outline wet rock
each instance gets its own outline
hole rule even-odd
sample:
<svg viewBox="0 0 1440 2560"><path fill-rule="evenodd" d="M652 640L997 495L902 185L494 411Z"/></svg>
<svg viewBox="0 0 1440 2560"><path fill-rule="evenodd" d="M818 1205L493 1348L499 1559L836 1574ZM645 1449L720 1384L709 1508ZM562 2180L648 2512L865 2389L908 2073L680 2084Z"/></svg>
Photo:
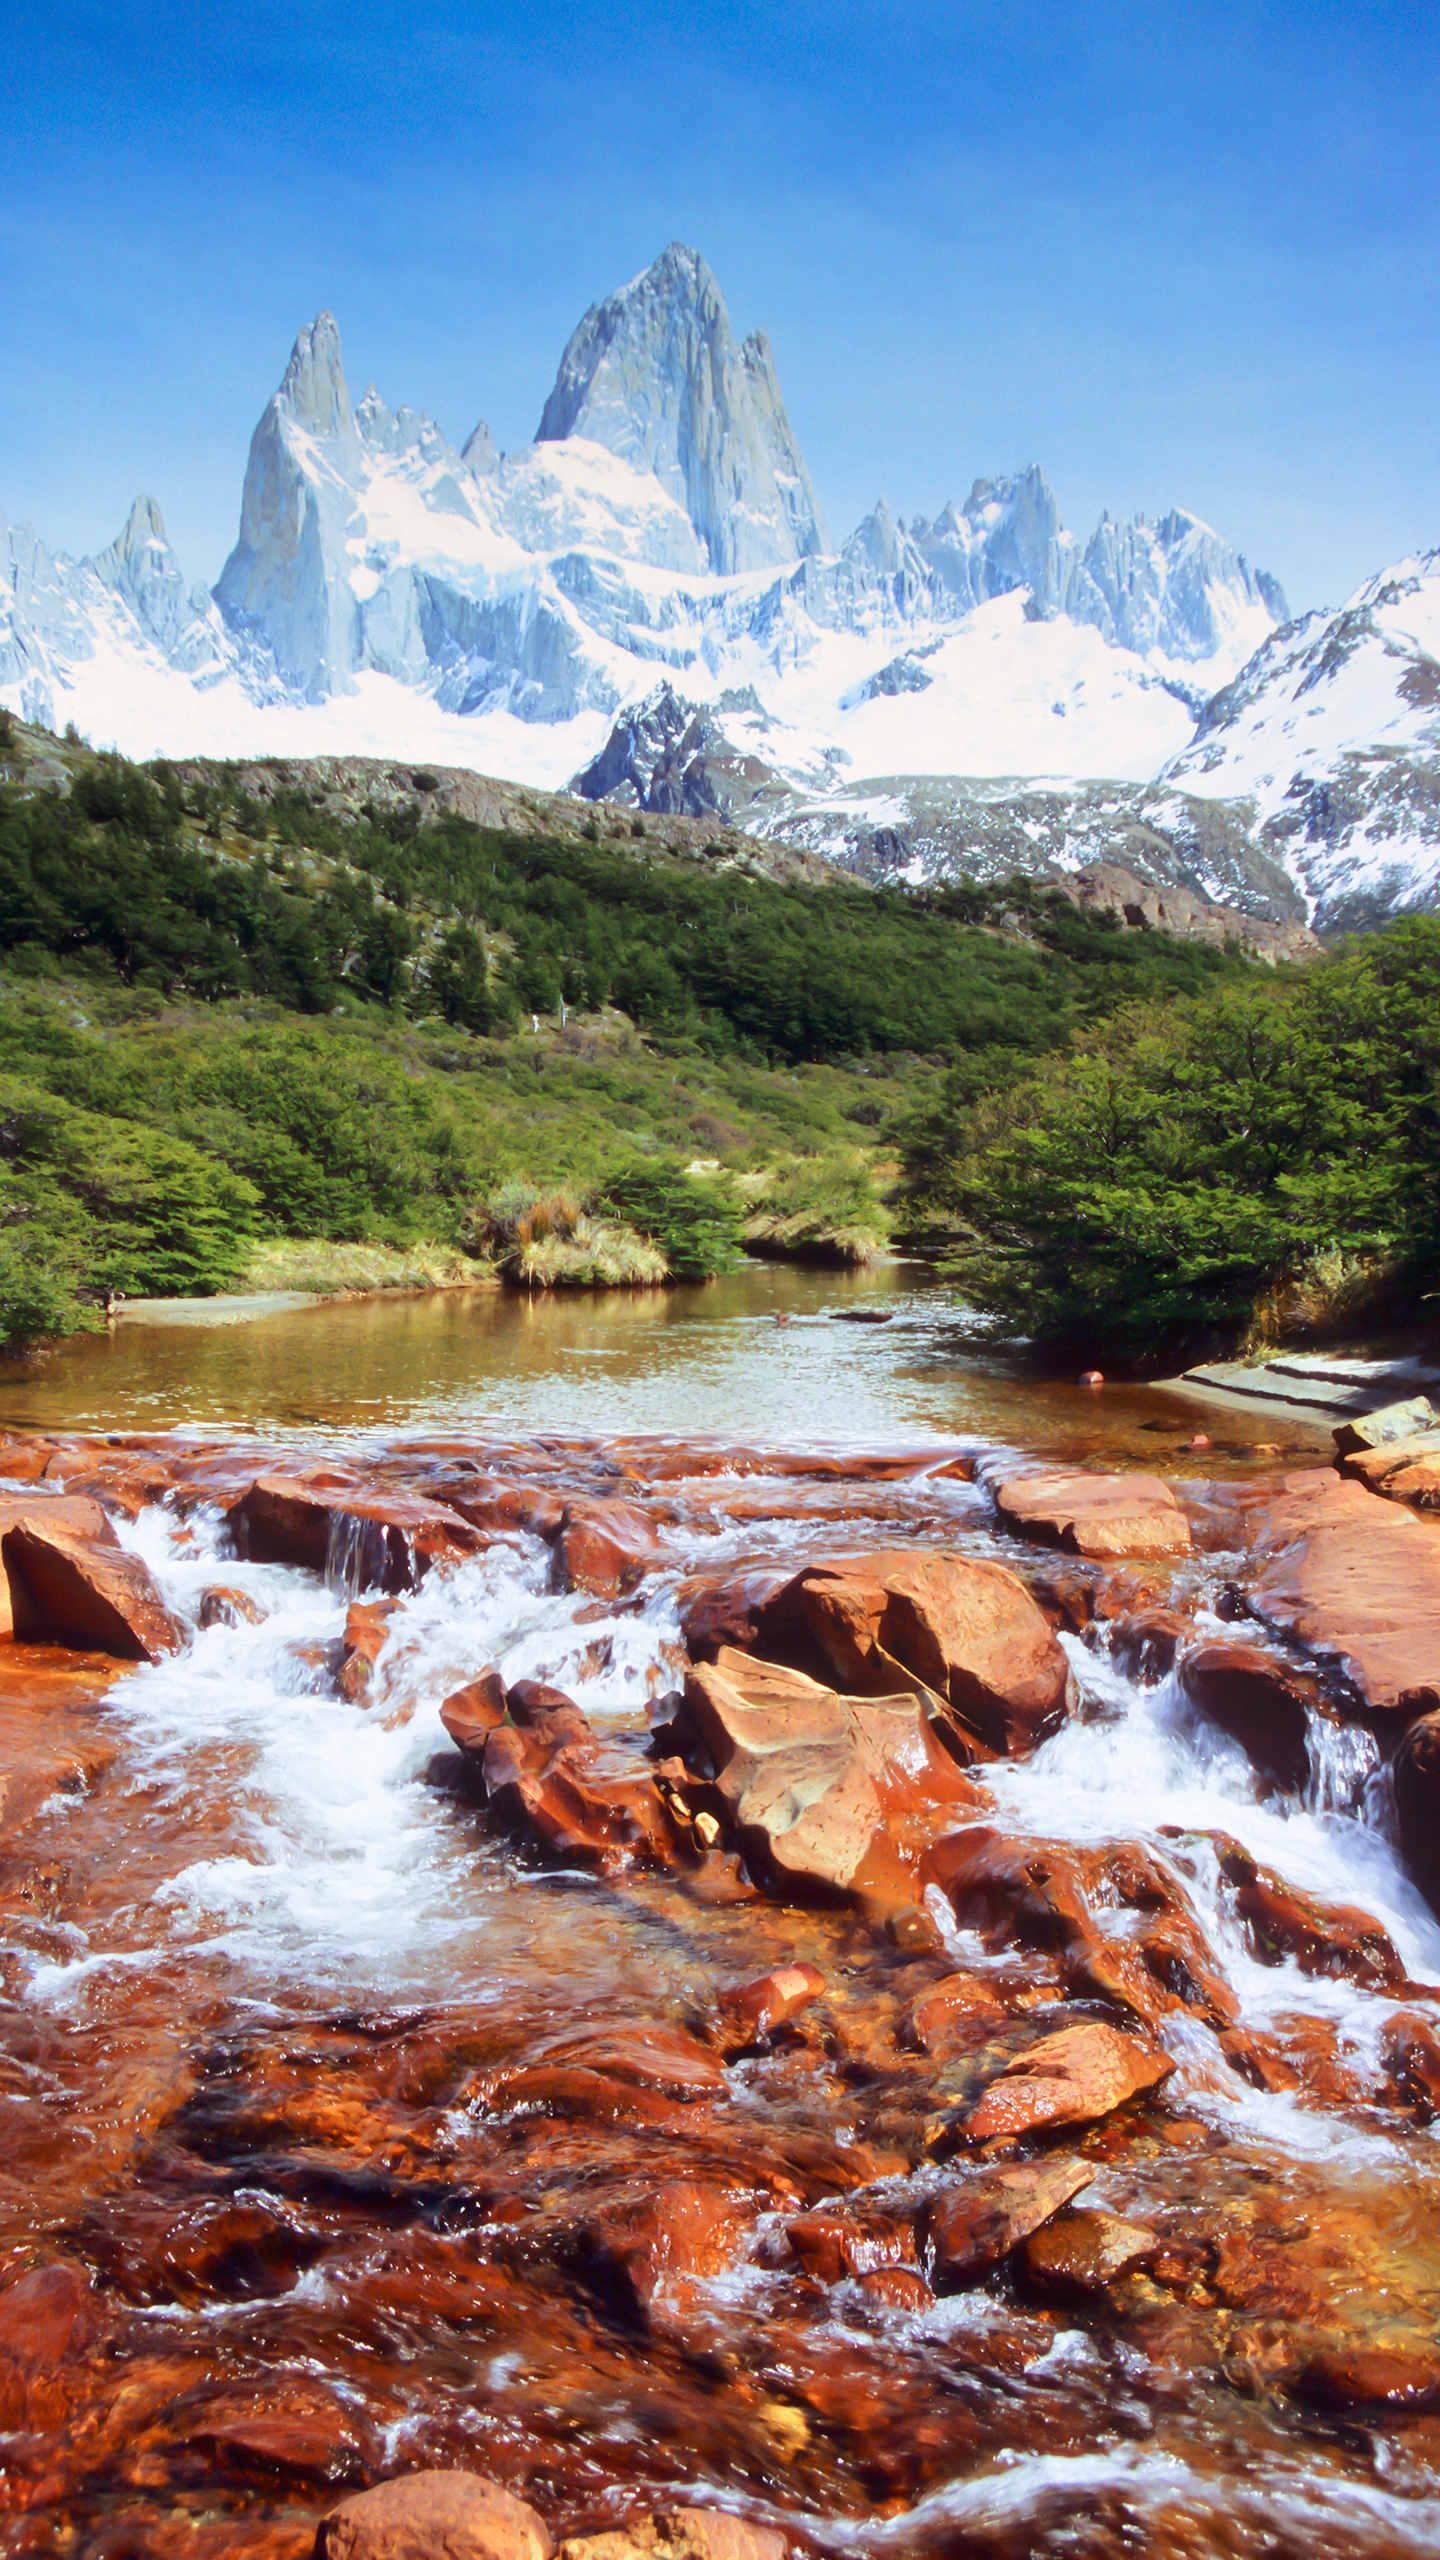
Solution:
<svg viewBox="0 0 1440 2560"><path fill-rule="evenodd" d="M801 1673L728 1648L713 1666L697 1666L688 1677L677 1729L686 1764L701 1783L698 1792L733 1834L751 1866L781 1892L846 1897L884 1908L917 1899L917 1861L939 1822L976 1803L974 1790L936 1737L925 1710L911 1694L887 1698L844 1696Z"/></svg>
<svg viewBox="0 0 1440 2560"><path fill-rule="evenodd" d="M664 1550L647 1513L638 1505L618 1498L567 1504L564 1511L556 1549L556 1581L561 1590L582 1590L601 1596L616 1596L633 1588L659 1561Z"/></svg>
<svg viewBox="0 0 1440 2560"><path fill-rule="evenodd" d="M921 2050L939 2060L973 2048L1006 2022L1009 2012L990 1982L978 1974L955 1972L935 1984L914 2004L909 2019L910 2033Z"/></svg>
<svg viewBox="0 0 1440 2560"><path fill-rule="evenodd" d="M1156 2088L1175 2068L1169 2056L1121 2031L1099 2022L1087 2022L1046 2036L1007 2063L955 2129L966 2141L1012 2140L1039 2131L1098 2122L1137 2096Z"/></svg>
<svg viewBox="0 0 1440 2560"><path fill-rule="evenodd" d="M724 2068L707 2047L683 2029L658 2022L621 2020L565 2030L532 2048L530 2060L581 2066L638 2086L654 2088L676 2099L691 2100L724 2094L727 2084Z"/></svg>
<svg viewBox="0 0 1440 2560"><path fill-rule="evenodd" d="M614 1874L636 1864L669 1870L694 1853L693 1843L652 1772L627 1757L623 1741L601 1741L577 1706L538 1684L517 1684L507 1694L508 1720L487 1733L478 1765L482 1790L497 1819L534 1845Z"/></svg>
<svg viewBox="0 0 1440 2560"><path fill-rule="evenodd" d="M720 2509L675 2508L612 2530L568 2539L560 2545L556 2560L785 2560L787 2546L783 2535Z"/></svg>
<svg viewBox="0 0 1440 2560"><path fill-rule="evenodd" d="M1381 2418L1440 2409L1440 2357L1433 2345L1391 2348L1364 2346L1321 2350L1300 2369L1293 2386L1296 2396L1326 2412L1351 2413Z"/></svg>
<svg viewBox="0 0 1440 2560"><path fill-rule="evenodd" d="M815 2280L829 2285L879 2269L915 2263L916 2243L913 2227L896 2216L857 2211L850 2212L821 2210L792 2218L786 2225L786 2237L796 2260Z"/></svg>
<svg viewBox="0 0 1440 2560"><path fill-rule="evenodd" d="M365 1703L370 1694L374 1670L391 1631L396 1603L393 1599L352 1602L347 1610L341 1641L337 1685L341 1696L355 1704Z"/></svg>
<svg viewBox="0 0 1440 2560"><path fill-rule="evenodd" d="M242 1624L262 1624L267 1613L252 1596L236 1586L211 1586L202 1593L197 1614L199 1627L204 1631L219 1626L237 1627Z"/></svg>
<svg viewBox="0 0 1440 2560"><path fill-rule="evenodd" d="M154 1662L182 1648L186 1636L180 1622L166 1606L146 1565L122 1547L100 1507L83 1498L29 1496L0 1504L0 1632L23 1642L49 1642L125 1660Z"/></svg>
<svg viewBox="0 0 1440 2560"><path fill-rule="evenodd" d="M1440 2030L1434 2021L1411 2012L1399 2012L1386 2022L1382 2050L1384 2063L1401 2101L1426 2124L1440 2120Z"/></svg>
<svg viewBox="0 0 1440 2560"><path fill-rule="evenodd" d="M157 2430L163 2443L200 2458L207 2482L218 2475L277 2475L335 2485L363 2476L365 2451L352 2409L340 2395L311 2380L291 2374L282 2386L239 2384L185 2395L167 2411ZM153 2457L146 2446L131 2475L143 2481L151 2472Z"/></svg>
<svg viewBox="0 0 1440 2560"><path fill-rule="evenodd" d="M920 2317L933 2306L935 2296L932 2288L917 2268L887 2265L864 2271L853 2280L856 2290L865 2300L883 2310L903 2312Z"/></svg>
<svg viewBox="0 0 1440 2560"><path fill-rule="evenodd" d="M761 1565L717 1575L697 1576L682 1584L677 1595L682 1639L692 1660L712 1660L723 1647L751 1648L756 1642L760 1611L791 1578L781 1566Z"/></svg>
<svg viewBox="0 0 1440 2560"><path fill-rule="evenodd" d="M57 2259L28 2268L0 2288L0 2433L41 2428L56 2424L81 2380L77 2372L104 2329L104 2320L86 2270L73 2260Z"/></svg>
<svg viewBox="0 0 1440 2560"><path fill-rule="evenodd" d="M1407 1720L1440 1709L1440 1545L1431 1526L1395 1504L1376 1502L1364 1488L1325 1468L1286 1477L1282 1492L1259 1516L1253 1544L1260 1569L1244 1587L1244 1602L1255 1616L1288 1634L1342 1674L1369 1712Z"/></svg>
<svg viewBox="0 0 1440 2560"><path fill-rule="evenodd" d="M717 2005L719 2031L725 2046L742 2050L773 2035L778 2028L788 2024L825 1992L825 1977L814 1965L799 1963L784 1967L722 1993Z"/></svg>
<svg viewBox="0 0 1440 2560"><path fill-rule="evenodd" d="M1107 1475L1051 1470L1002 1477L991 1488L1003 1523L1017 1531L1091 1558L1170 1556L1189 1553L1192 1543L1188 1522L1170 1486L1158 1477L1137 1473Z"/></svg>
<svg viewBox="0 0 1440 2560"><path fill-rule="evenodd" d="M368 1492L350 1483L329 1483L274 1473L257 1476L225 1513L236 1554L249 1560L294 1565L321 1575L343 1588L399 1593L413 1588L434 1565L478 1552L484 1536L454 1510L401 1491Z"/></svg>
<svg viewBox="0 0 1440 2560"><path fill-rule="evenodd" d="M507 1719L506 1686L498 1671L491 1669L447 1697L440 1707L441 1722L457 1746L468 1754L482 1755L490 1734Z"/></svg>
<svg viewBox="0 0 1440 2560"><path fill-rule="evenodd" d="M1200 1712L1238 1742L1259 1774L1277 1789L1296 1794L1303 1792L1309 1777L1308 1714L1318 1703L1315 1684L1259 1647L1219 1640L1196 1648L1183 1658L1179 1678L1187 1696Z"/></svg>
<svg viewBox="0 0 1440 2560"><path fill-rule="evenodd" d="M1221 1874L1234 1889L1237 1907L1255 1952L1262 1962L1278 1962L1288 1957L1310 1975L1343 1977L1370 1989L1401 1989L1407 1980L1404 1965L1385 1931L1371 1915L1355 1907L1325 1904L1291 1886L1234 1841L1224 1837L1215 1843Z"/></svg>
<svg viewBox="0 0 1440 2560"><path fill-rule="evenodd" d="M630 2314L643 2322L683 2320L692 2313L706 2283L728 2272L740 2254L755 2220L749 2196L717 2180L695 2176L661 2181L651 2192L595 2212L584 2233L585 2258L619 2295Z"/></svg>
<svg viewBox="0 0 1440 2560"><path fill-rule="evenodd" d="M1071 2202L1092 2180L1089 2166L1073 2159L1056 2160L980 2173L963 2184L949 2187L930 2209L926 2229L927 2246L936 2282L944 2288L958 2288L977 2282Z"/></svg>
<svg viewBox="0 0 1440 2560"><path fill-rule="evenodd" d="M1189 1631L1186 1618L1177 1610L1156 1607L1114 1619L1110 1638L1111 1656L1117 1666L1134 1678L1150 1682L1160 1679L1172 1669Z"/></svg>
<svg viewBox="0 0 1440 2560"><path fill-rule="evenodd" d="M1018 1578L997 1564L937 1550L880 1550L866 1556L816 1563L795 1576L758 1612L755 1642L761 1653L823 1677L851 1695L892 1695L904 1691L946 1703L961 1727L987 1749L1011 1755L1030 1750L1062 1721L1072 1697L1068 1664L1045 1616Z"/></svg>
<svg viewBox="0 0 1440 2560"><path fill-rule="evenodd" d="M1086 2300L1106 2297L1118 2280L1153 2261L1162 2244L1151 2228L1095 2208L1063 2212L1026 2240L1022 2257L1026 2276L1039 2291L1064 2298Z"/></svg>
<svg viewBox="0 0 1440 2560"><path fill-rule="evenodd" d="M1440 1911L1440 1711L1420 1717L1405 1733L1395 1758L1392 1774L1396 1817L1403 1851L1419 1885L1436 1909Z"/></svg>
<svg viewBox="0 0 1440 2560"><path fill-rule="evenodd" d="M321 2523L315 2542L316 2560L548 2560L552 2539L538 2512L501 2486L477 2474L451 2471L421 2471L402 2476L341 2502Z"/></svg>

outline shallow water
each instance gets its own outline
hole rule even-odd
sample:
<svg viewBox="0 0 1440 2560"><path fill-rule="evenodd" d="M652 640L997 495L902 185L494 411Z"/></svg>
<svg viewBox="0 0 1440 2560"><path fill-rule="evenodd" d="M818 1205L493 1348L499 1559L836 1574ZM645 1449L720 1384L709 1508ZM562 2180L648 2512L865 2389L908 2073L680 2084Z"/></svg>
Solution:
<svg viewBox="0 0 1440 2560"><path fill-rule="evenodd" d="M1054 2303L1000 2278L915 2309L798 2281L770 2204L742 2261L646 2331L597 2286L582 2237L603 2200L701 2161L780 2163L812 2208L862 2159L861 2194L903 2219L955 2173L925 2157L920 2128L953 2084L904 2038L909 2003L947 1962L1013 1985L1018 1960L940 1914L945 1955L919 1959L848 1913L698 1899L661 1877L615 1886L537 1862L497 1837L456 1782L438 1705L487 1664L564 1688L604 1732L635 1735L676 1672L677 1582L697 1564L913 1539L1038 1563L998 1533L975 1487L924 1475L898 1495L857 1482L810 1518L777 1481L773 1520L690 1513L680 1556L619 1604L557 1591L540 1541L519 1536L428 1580L398 1606L367 1707L337 1697L323 1662L349 1596L300 1571L228 1556L220 1515L148 1508L123 1529L188 1620L217 1580L254 1596L265 1622L196 1632L186 1653L59 1708L41 1682L7 1701L13 1733L49 1738L58 1712L90 1774L59 1785L0 1874L8 1932L0 2109L0 2271L55 2253L92 2275L110 2324L79 2408L18 2439L2 2547L137 2559L175 2550L297 2552L340 2487L420 2463L492 2468L571 2526L689 2491L810 2530L837 2552L1351 2558L1440 2548L1440 2463L1428 2428L1317 2419L1280 2388L1287 2354L1322 2314L1277 2299ZM1035 1386L980 1351L946 1300L903 1269L852 1281L766 1270L703 1293L535 1306L481 1297L312 1310L202 1337L133 1326L6 1388L0 1419L33 1427L265 1424L317 1448L465 1434L705 1433L775 1448L986 1439L1069 1457L1243 1476L1266 1464L1227 1417L1202 1459L1187 1451L1198 1409L1157 1391ZM1440 2138L1384 2100L1377 2056L1396 1997L1255 1956L1208 1843L1224 1833L1320 1900L1363 1903L1421 1983L1440 1979L1440 1928L1395 1859L1369 1738L1323 1725L1302 1798L1267 1796L1238 1748L1197 1719L1175 1681L1122 1673L1102 1632L1070 1644L1081 1708L1032 1758L984 1774L995 1820L1022 1839L1143 1842L1166 1866L1250 2026L1299 2052L1323 2034L1350 2074L1345 2087L1256 2088L1188 2013L1172 2018L1163 2134L1093 2144L1091 2203L1160 2225L1180 2250L1237 2230L1306 2247L1346 2334L1410 2348L1440 2326ZM485 2073L561 2029L636 2020L693 2029L721 1986L803 1958L828 1979L816 2030L728 2066L718 2108L606 2127L490 2108ZM1218 1552L1185 1571L1205 1611L1236 1560ZM1316 1432L1265 1417L1253 1432L1313 1457ZM878 1298L892 1324L848 1327L832 1311ZM764 1511L764 1473L721 1481ZM276 2541L206 2542L241 2523ZM1120 1906L1096 1916L1119 1939L1134 1917Z"/></svg>

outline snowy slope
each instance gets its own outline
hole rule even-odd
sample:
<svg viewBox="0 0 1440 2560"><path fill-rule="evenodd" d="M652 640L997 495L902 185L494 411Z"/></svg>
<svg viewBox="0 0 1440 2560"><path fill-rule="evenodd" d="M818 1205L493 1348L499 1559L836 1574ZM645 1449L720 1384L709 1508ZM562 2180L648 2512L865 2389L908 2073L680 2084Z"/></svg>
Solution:
<svg viewBox="0 0 1440 2560"><path fill-rule="evenodd" d="M140 500L118 540L85 561L50 554L34 534L0 526L0 701L136 753L371 753L456 764L551 788L583 772L586 788L643 792L627 765L627 723L662 693L706 722L706 790L749 804L773 833L804 809L806 838L852 860L869 837L904 835L920 867L963 858L988 784L1047 787L1046 845L1067 790L1090 795L1075 828L1090 860L1103 806L1089 786L1173 783L1177 804L1222 799L1244 813L1217 826L1228 850L1237 827L1266 840L1254 877L1278 880L1277 854L1320 904L1344 899L1349 865L1376 899L1437 894L1430 822L1414 774L1430 740L1425 703L1396 688L1425 685L1419 591L1431 592L1433 565L1409 564L1419 585L1407 604L1368 590L1332 622L1286 626L1276 585L1184 510L1072 534L1039 467L974 482L965 500L907 521L880 502L838 551L830 548L764 336L736 339L716 282L695 252L677 247L584 316L567 346L532 445L501 457L482 422L458 447L424 411L350 393L334 318L304 328L252 438L236 543L212 595L185 580L152 503ZM1313 794L1356 798L1355 756L1369 755L1366 807L1336 832ZM1218 830L1186 821L1176 832L1177 862Z"/></svg>
<svg viewBox="0 0 1440 2560"><path fill-rule="evenodd" d="M1336 614L1314 613L1276 632L1232 683L1206 707L1193 743L1167 765L1164 778L1191 795L1249 805L1262 843L1287 865L1321 927L1365 924L1404 908L1440 904L1440 550L1399 563L1362 586Z"/></svg>

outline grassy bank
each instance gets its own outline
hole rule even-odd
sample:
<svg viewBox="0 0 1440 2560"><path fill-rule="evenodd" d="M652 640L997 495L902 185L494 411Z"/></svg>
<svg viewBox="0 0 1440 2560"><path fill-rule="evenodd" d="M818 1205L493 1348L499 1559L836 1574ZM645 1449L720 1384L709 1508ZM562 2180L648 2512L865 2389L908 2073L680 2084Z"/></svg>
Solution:
<svg viewBox="0 0 1440 2560"><path fill-rule="evenodd" d="M432 815L425 785L339 809L308 767L250 769L144 767L18 730L0 754L0 1342L14 1345L88 1324L106 1294L183 1294L308 1283L295 1274L381 1270L380 1285L415 1285L392 1274L493 1266L519 1286L634 1285L725 1268L739 1249L858 1262L884 1244L896 1119L914 1115L943 1069L976 1091L1003 1087L1137 996L1174 999L1254 974L1238 956L1085 915L1034 883L915 896L764 872L765 856L658 849L619 813L555 809L555 832L520 834ZM530 1214L563 1195L564 1215Z"/></svg>

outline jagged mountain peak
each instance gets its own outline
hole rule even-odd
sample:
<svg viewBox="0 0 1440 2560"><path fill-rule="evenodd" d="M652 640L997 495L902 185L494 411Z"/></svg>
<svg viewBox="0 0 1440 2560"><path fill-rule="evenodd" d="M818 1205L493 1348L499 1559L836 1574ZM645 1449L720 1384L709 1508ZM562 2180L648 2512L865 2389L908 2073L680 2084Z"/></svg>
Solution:
<svg viewBox="0 0 1440 2560"><path fill-rule="evenodd" d="M344 368L340 331L334 314L325 308L296 336L276 399L301 426L323 437L344 431L354 423Z"/></svg>
<svg viewBox="0 0 1440 2560"><path fill-rule="evenodd" d="M567 344L537 432L537 443L583 438L613 452L638 472L652 474L687 511L714 570L722 574L783 565L825 550L818 501L786 415L767 338L760 331L738 344L720 288L701 255L675 241L641 274L587 311Z"/></svg>

